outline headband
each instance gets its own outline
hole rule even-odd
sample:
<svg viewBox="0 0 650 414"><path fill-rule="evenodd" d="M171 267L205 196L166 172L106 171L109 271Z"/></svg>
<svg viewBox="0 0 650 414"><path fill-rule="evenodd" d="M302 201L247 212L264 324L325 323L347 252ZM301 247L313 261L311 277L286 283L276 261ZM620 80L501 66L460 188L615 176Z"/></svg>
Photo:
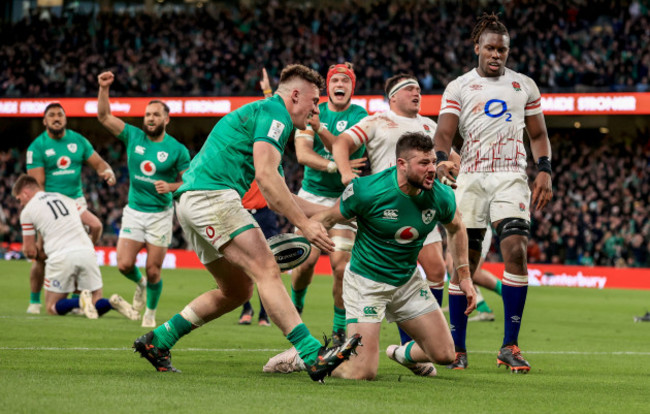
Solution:
<svg viewBox="0 0 650 414"><path fill-rule="evenodd" d="M355 87L356 83L356 77L354 71L346 66L345 64L337 64L328 71L327 76L327 89L329 94L329 85L331 77L337 74L343 74L347 76L351 79L352 85L352 94L354 94Z"/></svg>
<svg viewBox="0 0 650 414"><path fill-rule="evenodd" d="M410 78L402 81L398 83L389 91L388 96L389 99L393 97L397 92L407 86L415 85L419 87L419 83L414 79L410 79Z"/></svg>

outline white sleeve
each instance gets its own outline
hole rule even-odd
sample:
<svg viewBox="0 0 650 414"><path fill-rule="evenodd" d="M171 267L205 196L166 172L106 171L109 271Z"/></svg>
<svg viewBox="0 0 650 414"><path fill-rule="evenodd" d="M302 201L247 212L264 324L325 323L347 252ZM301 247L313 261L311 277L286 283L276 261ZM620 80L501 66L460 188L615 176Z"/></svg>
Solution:
<svg viewBox="0 0 650 414"><path fill-rule="evenodd" d="M20 220L22 231L23 236L29 236L37 234L35 228L30 212L30 210L27 205L23 210L20 216Z"/></svg>
<svg viewBox="0 0 650 414"><path fill-rule="evenodd" d="M373 138L375 131L377 123L379 120L376 116L368 116L359 121L358 123L344 132L352 137L353 141L357 147L367 144L369 140Z"/></svg>
<svg viewBox="0 0 650 414"><path fill-rule="evenodd" d="M530 116L539 114L543 112L541 104L541 95L537 86L533 80L529 76L522 75L525 90L528 94L527 102L525 108L525 112L524 116Z"/></svg>
<svg viewBox="0 0 650 414"><path fill-rule="evenodd" d="M457 81L459 80L455 80L449 83L442 96L440 114L441 115L445 113L451 113L456 115L460 117L462 106L461 97L460 82Z"/></svg>

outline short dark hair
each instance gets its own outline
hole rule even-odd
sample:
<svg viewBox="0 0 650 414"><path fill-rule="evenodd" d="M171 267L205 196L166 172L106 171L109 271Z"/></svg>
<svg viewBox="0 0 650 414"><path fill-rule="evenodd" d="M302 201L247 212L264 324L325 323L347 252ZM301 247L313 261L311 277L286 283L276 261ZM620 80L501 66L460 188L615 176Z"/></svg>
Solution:
<svg viewBox="0 0 650 414"><path fill-rule="evenodd" d="M318 72L303 65L299 64L290 64L285 67L280 74L279 86L296 78L300 78L304 80L317 86L320 91L325 87L325 82L322 76Z"/></svg>
<svg viewBox="0 0 650 414"><path fill-rule="evenodd" d="M481 35L485 32L494 33L501 35L509 36L508 31L504 24L499 21L498 15L494 13L488 14L484 12L473 29L472 34L472 39L475 44L479 44Z"/></svg>
<svg viewBox="0 0 650 414"><path fill-rule="evenodd" d="M423 152L432 152L434 147L433 139L422 132L406 132L398 140L396 146L396 158L403 158L408 151L415 150Z"/></svg>
<svg viewBox="0 0 650 414"><path fill-rule="evenodd" d="M164 111L168 116L170 113L170 109L168 105L164 102L156 99L157 100L152 100L148 102L147 106L153 104L157 104L155 103L162 105Z"/></svg>
<svg viewBox="0 0 650 414"><path fill-rule="evenodd" d="M65 111L63 107L60 103L56 102L55 102L48 104L45 108L44 113L43 111L43 116L45 116L48 111L53 108L61 108L65 114Z"/></svg>
<svg viewBox="0 0 650 414"><path fill-rule="evenodd" d="M33 187L39 189L41 188L37 180L33 177L29 175L23 173L18 177L13 186L12 190L12 194L15 198L25 187Z"/></svg>
<svg viewBox="0 0 650 414"><path fill-rule="evenodd" d="M387 79L385 84L385 88L384 88L386 96L388 96L392 88L400 81L404 79L413 79L417 81L417 78L413 75L405 73L400 73L398 74L393 76Z"/></svg>

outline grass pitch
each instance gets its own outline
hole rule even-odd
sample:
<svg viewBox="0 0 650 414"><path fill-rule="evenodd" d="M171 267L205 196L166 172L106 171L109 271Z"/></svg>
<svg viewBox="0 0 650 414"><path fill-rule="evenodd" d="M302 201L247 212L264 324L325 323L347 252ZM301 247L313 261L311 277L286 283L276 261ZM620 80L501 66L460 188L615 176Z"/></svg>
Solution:
<svg viewBox="0 0 650 414"><path fill-rule="evenodd" d="M438 366L438 378L419 378L381 354L377 381L357 382L328 378L324 386L312 382L305 373L265 374L260 371L268 358L290 346L277 327L237 326L239 311L227 315L184 337L172 351L174 364L182 374L158 373L130 349L133 339L147 331L113 311L96 321L77 316L27 315L29 263L23 262L0 262L0 405L6 413L168 413L303 413L312 412L389 413L452 412L475 413L512 412L585 413L648 412L650 357L650 323L633 323L633 316L641 314L650 306L650 291L604 290L540 287L530 288L519 344L533 367L528 375L514 375L494 364L503 333L501 300L493 292L483 292L496 314L497 322L470 322L468 335L469 367L464 373ZM164 289L156 319L160 324L182 309L192 298L215 285L207 271L183 270L163 270ZM330 333L332 317L331 278L316 276L307 296L304 319L313 334ZM116 292L131 301L134 285L112 268L104 267L104 297ZM384 323L382 330L382 348L399 341L395 326ZM260 307L254 294L254 308Z"/></svg>

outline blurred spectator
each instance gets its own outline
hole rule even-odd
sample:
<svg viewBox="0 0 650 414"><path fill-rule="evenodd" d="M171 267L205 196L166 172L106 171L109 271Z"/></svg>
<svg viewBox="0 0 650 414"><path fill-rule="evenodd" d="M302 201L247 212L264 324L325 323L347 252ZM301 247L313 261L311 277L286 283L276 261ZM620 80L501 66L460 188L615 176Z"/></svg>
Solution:
<svg viewBox="0 0 650 414"><path fill-rule="evenodd" d="M116 75L113 94L118 96L164 95L168 96L258 94L258 67L268 67L270 76L277 79L279 69L289 63L302 62L324 73L331 62L350 61L363 72L358 87L358 91L381 91L386 78L398 72L409 72L418 76L425 91L440 90L475 61L469 32L481 11L497 11L511 32L512 68L529 74L543 90L574 89L647 90L650 64L650 21L647 8L636 1L630 2L595 0L588 2L502 2L477 0L462 2L447 0L432 2L383 0L368 2L350 0L338 3L306 3L299 7L282 7L285 2L277 1L254 1L233 6L231 2L211 3L199 9L188 6L186 12L163 12L153 15L142 13L102 13L94 15L67 14L62 16L36 14L19 22L2 26L3 40L0 50L0 96L90 96L97 90L96 73L111 69Z"/></svg>

